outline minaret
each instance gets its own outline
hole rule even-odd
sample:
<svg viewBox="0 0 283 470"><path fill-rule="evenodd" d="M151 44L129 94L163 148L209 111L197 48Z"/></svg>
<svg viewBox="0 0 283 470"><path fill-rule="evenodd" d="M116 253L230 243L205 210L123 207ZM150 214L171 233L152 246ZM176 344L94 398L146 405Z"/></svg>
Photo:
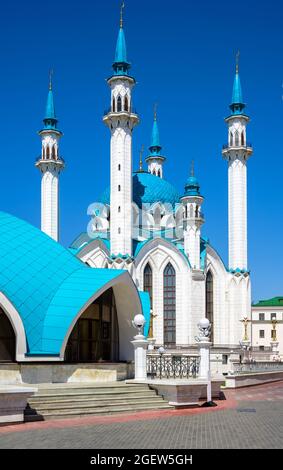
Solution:
<svg viewBox="0 0 283 470"><path fill-rule="evenodd" d="M200 186L197 179L194 174L194 166L192 161L191 174L186 183L184 196L182 196L180 200L184 207L184 250L189 259L192 269L196 270L200 270L200 251L201 231L201 227L204 222L204 216L201 211L201 207L204 199L200 192Z"/></svg>
<svg viewBox="0 0 283 470"><path fill-rule="evenodd" d="M237 54L236 71L233 89L232 102L230 106L231 113L225 120L228 126L228 144L224 145L222 152L223 158L228 161L228 186L229 236L229 268L232 272L238 269L244 271L248 270L247 255L247 160L252 154L252 146L247 142L246 135L246 127L249 121L249 117L244 112L245 105L243 102L238 63L239 53Z"/></svg>
<svg viewBox="0 0 283 470"><path fill-rule="evenodd" d="M148 172L159 177L163 178L163 164L166 159L161 152L162 148L160 144L159 131L158 129L156 107L154 113L154 119L152 131L151 144L149 148L150 153L146 160L148 164Z"/></svg>
<svg viewBox="0 0 283 470"><path fill-rule="evenodd" d="M111 176L110 187L111 185L110 198L110 250L112 255L132 256L132 130L139 121L137 114L133 111L132 102L132 90L135 84L135 79L129 75L130 64L127 60L126 45L123 27L123 20L122 13L124 5L122 3L121 12L120 27L117 41L115 59L113 66L114 74L108 79L108 83L111 89L111 106L109 111L103 118L104 123L108 126L111 133L111 141L110 145L111 161L110 166Z"/></svg>
<svg viewBox="0 0 283 470"><path fill-rule="evenodd" d="M41 230L58 242L59 236L59 203L58 199L59 181L59 174L64 168L64 161L59 155L59 141L62 135L61 131L57 129L57 125L58 121L55 114L51 75L50 75L49 90L47 100L45 118L43 119L44 125L43 129L39 131L42 141L42 148L41 155L37 160L35 165L38 167L42 175L41 184Z"/></svg>

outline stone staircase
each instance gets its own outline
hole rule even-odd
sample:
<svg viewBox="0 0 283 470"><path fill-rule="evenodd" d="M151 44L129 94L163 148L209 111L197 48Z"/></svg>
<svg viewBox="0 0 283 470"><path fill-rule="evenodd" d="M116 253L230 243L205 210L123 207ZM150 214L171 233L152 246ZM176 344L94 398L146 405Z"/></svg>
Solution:
<svg viewBox="0 0 283 470"><path fill-rule="evenodd" d="M92 415L97 415L99 416L119 413L132 412L151 410L174 409L168 403L146 384L127 384L123 382L115 382L113 383L101 384L97 385L91 384L53 384L41 385L36 394L28 400L28 405L25 411L25 421L32 421L63 418L68 418Z"/></svg>

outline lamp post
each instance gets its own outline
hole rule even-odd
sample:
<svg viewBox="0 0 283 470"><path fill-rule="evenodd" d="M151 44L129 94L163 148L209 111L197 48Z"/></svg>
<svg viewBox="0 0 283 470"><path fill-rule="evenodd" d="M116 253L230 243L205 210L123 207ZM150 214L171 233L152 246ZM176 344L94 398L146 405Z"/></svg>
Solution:
<svg viewBox="0 0 283 470"><path fill-rule="evenodd" d="M212 401L211 386L211 380L210 357L210 348L212 344L210 341L211 325L207 318L204 318L199 321L198 325L199 331L199 336L195 338L198 343L200 355L200 361L199 378L202 379L207 380L207 401L201 406L206 407L218 406Z"/></svg>
<svg viewBox="0 0 283 470"><path fill-rule="evenodd" d="M158 316L156 313L155 315L152 309L150 309L150 320L149 331L147 341L148 339L148 350L150 351L154 350L154 347L156 340L153 336L153 322L154 318Z"/></svg>
<svg viewBox="0 0 283 470"><path fill-rule="evenodd" d="M241 321L240 319L241 322L244 326L244 336L242 341L240 341L240 345L244 353L244 357L243 362L249 362L249 352L251 345L251 343L248 336L248 324L251 323L251 320L247 318L249 317L244 317Z"/></svg>
<svg viewBox="0 0 283 470"><path fill-rule="evenodd" d="M278 348L279 342L277 339L277 335L276 326L278 322L276 319L272 319L271 321L272 325L272 339L270 343L271 344L272 360L274 361L278 361L279 357L279 352Z"/></svg>
<svg viewBox="0 0 283 470"><path fill-rule="evenodd" d="M148 345L148 342L143 334L143 329L146 322L145 317L141 314L137 314L139 315L135 315L134 319L131 324L138 330L138 334L135 336L133 341L130 342L134 345L135 363L135 375L134 379L137 381L145 381L147 378L147 368L146 353Z"/></svg>

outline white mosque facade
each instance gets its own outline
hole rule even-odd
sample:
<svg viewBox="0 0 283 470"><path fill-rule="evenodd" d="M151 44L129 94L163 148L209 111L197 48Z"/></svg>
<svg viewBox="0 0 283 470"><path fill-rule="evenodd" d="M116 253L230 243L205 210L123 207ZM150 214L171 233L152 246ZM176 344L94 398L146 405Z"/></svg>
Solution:
<svg viewBox="0 0 283 470"><path fill-rule="evenodd" d="M132 141L135 127L139 122L139 118L133 107L133 92L135 80L130 73L130 65L127 60L124 31L121 23L117 43L113 74L108 80L110 91L110 110L102 119L110 131L110 186L98 199L98 203L91 205L89 212L92 217L87 233L79 235L70 248L84 262L94 268L128 269L138 289L149 292L151 303L151 321L150 336L154 338L157 344L170 348L187 347L195 343L198 321L205 316L212 322L212 339L215 346L238 348L243 334L243 327L240 321L245 317L250 317L251 302L250 281L247 259L247 162L252 152L251 145L247 142L246 129L249 119L244 110L238 65L235 76L230 114L226 119L228 130L228 142L223 147L223 158L227 161L229 189L229 267L225 266L216 250L202 234L202 227L205 222L202 207L204 199L200 191L200 186L193 170L186 183L184 193L180 194L164 177L163 167L165 160L160 142L156 113L154 118L151 143L146 161L148 168L143 170L141 161L139 170L133 173L132 152Z"/></svg>
<svg viewBox="0 0 283 470"><path fill-rule="evenodd" d="M0 211L0 382L10 383L7 374L12 374L15 381L24 381L22 364L35 364L108 362L116 364L133 360L133 348L130 342L134 334L132 323L134 314L143 313L147 321L144 333L157 346L162 345L169 350L189 349L196 344L197 326L200 319L207 316L212 325L212 340L214 351L226 352L239 351L239 343L243 336L242 318L251 316L251 289L247 258L247 162L252 153L251 145L247 142L246 129L249 118L245 115L238 66L235 75L230 113L227 118L228 138L222 152L228 168L229 228L229 265L225 266L220 256L201 231L205 220L202 210L204 199L193 169L181 194L165 177L163 169L165 159L160 142L156 112L154 118L151 142L146 160L148 169L144 169L141 161L139 171L133 171L132 143L135 126L139 124L139 117L133 106L134 78L130 73L130 65L127 59L124 29L121 20L112 75L108 80L110 92L110 109L102 118L110 133L110 185L89 209L90 219L87 231L76 238L68 250L58 244L59 224L59 179L65 164L60 154L61 133L55 113L52 84L50 83L43 129L39 132L42 142L42 152L35 165L41 172L41 231L10 215ZM38 369L34 378L34 368L28 380L48 382L54 380ZM5 369L4 362L18 362L18 369ZM58 379L58 369L52 369ZM126 364L123 373L127 377Z"/></svg>

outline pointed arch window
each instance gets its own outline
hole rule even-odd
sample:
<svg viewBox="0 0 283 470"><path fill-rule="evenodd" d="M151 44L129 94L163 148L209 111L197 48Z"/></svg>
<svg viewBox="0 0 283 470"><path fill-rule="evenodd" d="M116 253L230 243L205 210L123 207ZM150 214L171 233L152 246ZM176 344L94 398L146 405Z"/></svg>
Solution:
<svg viewBox="0 0 283 470"><path fill-rule="evenodd" d="M114 113L116 108L115 104L115 100L113 97L112 104L112 110Z"/></svg>
<svg viewBox="0 0 283 470"><path fill-rule="evenodd" d="M206 277L206 318L210 321L211 325L211 332L210 341L213 342L214 316L213 292L213 276L210 270L209 270Z"/></svg>
<svg viewBox="0 0 283 470"><path fill-rule="evenodd" d="M164 269L163 278L163 301L164 323L164 345L168 347L174 347L176 344L176 275L175 270L170 261Z"/></svg>
<svg viewBox="0 0 283 470"><path fill-rule="evenodd" d="M230 146L233 146L233 134L234 133L230 132Z"/></svg>
<svg viewBox="0 0 283 470"><path fill-rule="evenodd" d="M237 130L235 133L235 146L239 146L239 133Z"/></svg>
<svg viewBox="0 0 283 470"><path fill-rule="evenodd" d="M153 301L153 290L152 273L152 269L149 263L148 262L144 269L143 282L143 290L146 292L148 292L150 299L150 305L152 309Z"/></svg>
<svg viewBox="0 0 283 470"><path fill-rule="evenodd" d="M242 131L241 136L241 145L244 146L245 144L245 138L244 131Z"/></svg>
<svg viewBox="0 0 283 470"><path fill-rule="evenodd" d="M121 96L118 96L117 103L117 112L121 112L122 110L122 103Z"/></svg>
<svg viewBox="0 0 283 470"><path fill-rule="evenodd" d="M127 111L129 110L129 103L128 98L129 97L125 96L124 105L124 110Z"/></svg>

